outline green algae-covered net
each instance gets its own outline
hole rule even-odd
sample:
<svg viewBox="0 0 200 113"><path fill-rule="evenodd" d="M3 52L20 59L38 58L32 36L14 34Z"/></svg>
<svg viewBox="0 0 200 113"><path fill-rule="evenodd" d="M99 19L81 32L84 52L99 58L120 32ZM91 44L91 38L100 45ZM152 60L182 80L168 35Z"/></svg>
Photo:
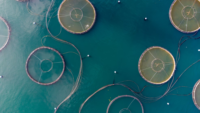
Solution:
<svg viewBox="0 0 200 113"><path fill-rule="evenodd" d="M142 77L143 78L148 82L154 84L161 84L165 83L173 76L175 69L175 62L174 58L170 52L165 49L161 47L155 46L153 46L144 51L139 60L139 62L138 66L139 72Z"/></svg>
<svg viewBox="0 0 200 113"><path fill-rule="evenodd" d="M0 35L0 51L5 48L6 44L7 45L10 38L10 35L11 29L7 21L2 17L0 17L0 24L1 28Z"/></svg>
<svg viewBox="0 0 200 113"><path fill-rule="evenodd" d="M178 30L184 33L192 33L199 30L200 26L200 1L198 0L175 0L172 4L170 8L169 14L170 20L173 26Z"/></svg>
<svg viewBox="0 0 200 113"><path fill-rule="evenodd" d="M200 85L200 80L198 80L194 86L193 88L192 95L193 101L196 107L200 110L200 87L199 83Z"/></svg>
<svg viewBox="0 0 200 113"><path fill-rule="evenodd" d="M64 0L61 4L58 11L58 18L61 25L64 29L74 34L82 34L90 30L94 24L96 19L96 12L94 6L87 0Z"/></svg>
<svg viewBox="0 0 200 113"><path fill-rule="evenodd" d="M53 84L59 80L62 76L64 72L65 68L65 63L63 58L61 54L56 50L52 48L48 47L41 47L36 49L29 55L29 56L26 62L26 71L30 79L36 83L40 84L41 85L49 85Z"/></svg>

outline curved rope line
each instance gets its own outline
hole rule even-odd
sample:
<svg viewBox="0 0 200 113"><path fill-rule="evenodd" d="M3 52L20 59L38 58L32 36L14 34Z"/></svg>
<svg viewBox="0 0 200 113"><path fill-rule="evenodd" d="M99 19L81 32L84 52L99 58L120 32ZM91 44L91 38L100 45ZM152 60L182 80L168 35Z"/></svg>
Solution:
<svg viewBox="0 0 200 113"><path fill-rule="evenodd" d="M60 106L74 94L77 89L79 85L80 80L82 72L82 63L83 65L82 60L81 53L80 52L76 46L69 42L58 38L51 33L48 27L48 20L47 22L48 15L51 9L54 2L54 0L52 0L51 4L50 5L46 14L46 20L45 18L46 26L47 30L50 35L55 39L58 41L68 44L75 48L79 55L80 59L80 64L79 73L75 83L75 85L70 94L57 106L54 112L55 113L56 113Z"/></svg>

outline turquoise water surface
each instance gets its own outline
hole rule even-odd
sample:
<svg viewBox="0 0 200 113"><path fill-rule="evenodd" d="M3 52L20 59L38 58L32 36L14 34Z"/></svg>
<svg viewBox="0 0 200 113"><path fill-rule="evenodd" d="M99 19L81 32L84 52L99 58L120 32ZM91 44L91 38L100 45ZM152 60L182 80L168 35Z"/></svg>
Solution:
<svg viewBox="0 0 200 113"><path fill-rule="evenodd" d="M193 35L191 34L184 34L176 30L171 24L169 18L169 8L174 0L121 0L121 4L117 4L118 0L90 0L96 10L97 16L96 21L93 27L89 32L82 35L75 35L68 32L61 28L57 18L57 10L62 0L53 0L54 4L48 16L49 24L49 29L54 36L62 32L57 38L73 43L79 50L83 58L83 67L81 79L77 91L66 101L59 107L57 113L78 113L80 106L85 100L89 96L101 87L112 83L115 77L115 83L126 80L131 80L138 84L141 90L146 85L154 87L147 87L141 94L150 97L155 97L163 94L169 84L165 84L159 87L155 87L143 80L138 71L138 60L145 49L152 46L160 46L170 51L176 57L179 39L184 35ZM18 2L14 0L0 0L0 15L7 20L10 25L11 30L11 36L8 44L0 53L0 65L1 63L0 73L4 78L0 80L0 113L53 113L55 108L68 96L73 88L78 76L80 65L80 59L75 49L71 46L50 37L47 31L45 21L46 17L46 13L52 1L50 0L30 0L27 11L27 2ZM44 86L38 84L32 81L27 75L25 68L26 61L30 53L37 48L43 45L54 48L60 52L64 58L66 66L65 72L59 81L52 85ZM179 96L173 94L188 94L192 92L192 88L200 77L200 63L198 63L186 71L174 87L188 86L184 88L179 88L173 91L168 95L157 101L149 104L145 101L141 101L143 105L145 113L198 113L199 111L193 103L191 95L187 96ZM135 95L125 88L120 86L112 86L101 91L91 98L84 106L81 113L106 113L107 106L111 100L120 95ZM200 58L200 53L196 50L200 49L200 40L189 40L181 46L181 57L174 76L177 78L187 67ZM110 113L118 113L120 109L128 106L132 99L125 99L118 100L111 107ZM141 113L141 108L135 100L130 109L135 113ZM136 91L138 91L135 84L128 82L126 84ZM3 23L0 23L2 30L7 32L7 29ZM5 37L0 37L0 44L5 41ZM148 17L148 21L144 21L144 17ZM85 58L88 54L92 56L89 58ZM1 35L7 35L1 31ZM200 35L198 32L196 38ZM113 73L117 70L117 74Z"/></svg>

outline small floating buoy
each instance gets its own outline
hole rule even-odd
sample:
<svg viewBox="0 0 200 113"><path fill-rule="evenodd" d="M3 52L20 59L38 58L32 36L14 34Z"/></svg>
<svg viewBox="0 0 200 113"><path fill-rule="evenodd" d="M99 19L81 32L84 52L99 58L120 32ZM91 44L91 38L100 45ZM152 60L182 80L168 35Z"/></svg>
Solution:
<svg viewBox="0 0 200 113"><path fill-rule="evenodd" d="M114 71L115 75L117 72L118 71Z"/></svg>
<svg viewBox="0 0 200 113"><path fill-rule="evenodd" d="M87 56L88 57L90 57L89 53Z"/></svg>
<svg viewBox="0 0 200 113"><path fill-rule="evenodd" d="M33 22L33 24L36 24L36 22Z"/></svg>
<svg viewBox="0 0 200 113"><path fill-rule="evenodd" d="M55 106L54 110L58 109L56 108Z"/></svg>
<svg viewBox="0 0 200 113"><path fill-rule="evenodd" d="M121 3L121 2L122 1L118 0L118 4Z"/></svg>
<svg viewBox="0 0 200 113"><path fill-rule="evenodd" d="M3 78L3 76L0 76L0 78Z"/></svg>
<svg viewBox="0 0 200 113"><path fill-rule="evenodd" d="M166 104L169 105L169 103Z"/></svg>
<svg viewBox="0 0 200 113"><path fill-rule="evenodd" d="M147 21L149 19L146 17L145 16L144 21Z"/></svg>
<svg viewBox="0 0 200 113"><path fill-rule="evenodd" d="M197 50L200 51L200 49Z"/></svg>
<svg viewBox="0 0 200 113"><path fill-rule="evenodd" d="M90 26L87 24L86 27L87 28Z"/></svg>

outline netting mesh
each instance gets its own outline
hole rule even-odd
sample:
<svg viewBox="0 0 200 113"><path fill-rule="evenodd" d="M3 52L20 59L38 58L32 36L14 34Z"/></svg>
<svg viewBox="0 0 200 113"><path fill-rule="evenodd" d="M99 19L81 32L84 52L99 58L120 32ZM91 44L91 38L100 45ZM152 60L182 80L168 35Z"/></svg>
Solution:
<svg viewBox="0 0 200 113"><path fill-rule="evenodd" d="M200 80L198 80L196 84L194 86L192 94L193 101L196 107L200 110L200 87L199 83L200 85Z"/></svg>
<svg viewBox="0 0 200 113"><path fill-rule="evenodd" d="M26 63L26 70L28 75L31 79L32 80L37 83L43 85L48 85L52 84L56 82L60 79L64 72L65 68L65 63L63 58L60 53L56 50L52 48L48 47L42 47L35 49L29 56Z"/></svg>
<svg viewBox="0 0 200 113"><path fill-rule="evenodd" d="M155 46L150 48L144 51L145 52L141 55L138 66L140 74L146 81L155 84L162 84L168 81L173 75L175 68L175 61L173 57L170 52L169 53L166 49L159 47Z"/></svg>
<svg viewBox="0 0 200 113"><path fill-rule="evenodd" d="M59 8L58 14L58 18L60 23L63 28L72 33L77 34L81 34L86 32L91 29L95 21L96 17L96 13L94 8L92 4L87 0L67 0L63 1Z"/></svg>
<svg viewBox="0 0 200 113"><path fill-rule="evenodd" d="M174 26L177 29L182 32L187 33L191 33L196 31L199 30L200 26L200 2L197 0L175 0L171 6L169 14L171 22Z"/></svg>
<svg viewBox="0 0 200 113"><path fill-rule="evenodd" d="M1 28L0 33L0 52L4 47L5 49L5 45L6 46L8 42L10 37L10 33L11 31L10 27L8 23L4 18L0 17L0 24Z"/></svg>
<svg viewBox="0 0 200 113"><path fill-rule="evenodd" d="M141 104L140 100L133 96L129 95L122 95L120 96L119 96L113 99L109 104L107 108L107 109L106 113L118 113L116 112L121 113L144 113L144 109L142 103ZM136 109L138 110L134 110L134 108L141 108L140 110ZM115 108L117 107L114 108L112 107L117 106L119 107ZM118 104L120 104L121 108L120 108ZM129 103L130 104L125 104L125 103ZM124 103L123 105L120 103Z"/></svg>

